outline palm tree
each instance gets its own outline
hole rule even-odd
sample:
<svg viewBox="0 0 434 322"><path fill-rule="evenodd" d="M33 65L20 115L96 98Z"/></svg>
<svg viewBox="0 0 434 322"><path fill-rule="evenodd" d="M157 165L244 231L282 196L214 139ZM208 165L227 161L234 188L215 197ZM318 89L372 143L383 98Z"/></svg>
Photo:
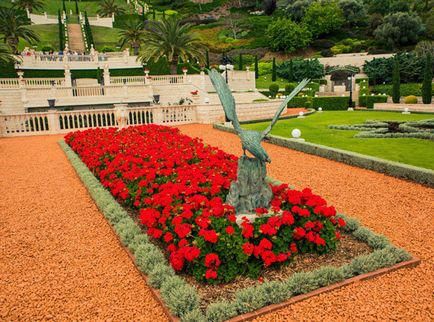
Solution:
<svg viewBox="0 0 434 322"><path fill-rule="evenodd" d="M19 8L24 10L27 9L31 14L33 11L33 9L41 9L44 7L44 3L40 0L17 0L15 3L15 5Z"/></svg>
<svg viewBox="0 0 434 322"><path fill-rule="evenodd" d="M182 24L181 20L175 16L172 16L161 21L150 21L147 30L144 51L140 54L139 59L144 63L152 58L155 62L164 57L169 61L171 74L177 74L177 65L180 57L185 62L188 60L198 60L202 65L205 61L205 52L206 48L200 41L197 35L191 32L192 24Z"/></svg>
<svg viewBox="0 0 434 322"><path fill-rule="evenodd" d="M17 10L13 8L8 8L0 7L0 34L3 39L4 43L6 43L11 47L12 53L17 53L17 48L20 37L28 42L38 42L39 38L37 34L32 30L28 28L29 21L25 14L21 11Z"/></svg>
<svg viewBox="0 0 434 322"><path fill-rule="evenodd" d="M5 64L16 62L16 58L12 54L9 47L7 45L1 44L0 45L0 63L7 63Z"/></svg>
<svg viewBox="0 0 434 322"><path fill-rule="evenodd" d="M138 55L139 49L141 45L145 40L146 34L143 23L140 21L127 21L125 24L125 28L119 34L122 48L127 42L134 50L134 55Z"/></svg>
<svg viewBox="0 0 434 322"><path fill-rule="evenodd" d="M121 7L117 4L116 5L115 0L103 0L100 4L100 9L96 12L102 17L112 16L113 14L118 15L125 13L125 9Z"/></svg>

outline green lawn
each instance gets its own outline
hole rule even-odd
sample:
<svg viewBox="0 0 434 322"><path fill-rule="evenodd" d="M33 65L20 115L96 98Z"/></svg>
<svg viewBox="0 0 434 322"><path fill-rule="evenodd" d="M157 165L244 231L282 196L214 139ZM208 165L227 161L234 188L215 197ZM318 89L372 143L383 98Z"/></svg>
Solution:
<svg viewBox="0 0 434 322"><path fill-rule="evenodd" d="M63 11L62 0L45 0L44 2L45 4L43 8L35 12L38 13L46 12L50 15L57 15L58 11L59 10ZM89 16L96 16L99 6L100 1L79 1L78 3L80 12L81 10L84 14L85 10ZM69 16L71 9L74 15L75 13L75 1L71 0L65 0L65 6ZM115 2L126 10L127 13L131 11L131 7L128 5L126 0L116 0Z"/></svg>
<svg viewBox="0 0 434 322"><path fill-rule="evenodd" d="M272 75L270 74L262 76L259 76L258 80L257 78L256 80L256 88L261 89L266 89L268 90L271 83L276 83L279 85L280 89L284 89L285 87L288 83L288 81L280 78L278 76L275 82L272 81Z"/></svg>
<svg viewBox="0 0 434 322"><path fill-rule="evenodd" d="M119 47L119 33L121 29L95 26L91 26L93 38L95 43L96 50L101 50L103 46L108 46L114 48L115 50L118 45Z"/></svg>
<svg viewBox="0 0 434 322"><path fill-rule="evenodd" d="M399 113L383 112L367 112L357 111L353 112L341 111L326 111L322 113L316 113L303 119L291 119L279 121L274 127L271 133L275 135L286 137L291 137L291 131L296 128L300 129L303 137L306 141L314 143L368 155L430 169L434 169L434 142L429 140L401 138L395 139L375 139L371 138L365 139L352 137L359 131L352 131L328 129L328 125L335 124L349 124L362 123L366 120L412 120L433 119L434 115L418 114L403 115ZM261 123L242 125L247 129L263 130L269 123Z"/></svg>
<svg viewBox="0 0 434 322"><path fill-rule="evenodd" d="M58 24L49 24L45 25L32 25L28 27L37 33L41 40L37 43L30 44L22 39L21 38L18 47L20 51L26 47L30 47L37 46L37 50L41 50L45 45L49 45L53 47L55 51L58 50L59 43L59 39Z"/></svg>

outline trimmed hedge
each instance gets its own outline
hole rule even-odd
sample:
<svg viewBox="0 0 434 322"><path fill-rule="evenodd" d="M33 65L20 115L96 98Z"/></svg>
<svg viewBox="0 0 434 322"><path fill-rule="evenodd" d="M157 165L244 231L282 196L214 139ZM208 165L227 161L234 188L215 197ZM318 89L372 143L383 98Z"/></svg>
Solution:
<svg viewBox="0 0 434 322"><path fill-rule="evenodd" d="M373 95L375 96L369 95L371 96L359 96L359 106L363 106L372 109L374 105L374 103L386 103L387 101L387 96L383 95Z"/></svg>
<svg viewBox="0 0 434 322"><path fill-rule="evenodd" d="M345 96L331 96L329 97L313 97L312 102L312 107L315 108L321 107L324 110L347 110L349 106L349 97Z"/></svg>

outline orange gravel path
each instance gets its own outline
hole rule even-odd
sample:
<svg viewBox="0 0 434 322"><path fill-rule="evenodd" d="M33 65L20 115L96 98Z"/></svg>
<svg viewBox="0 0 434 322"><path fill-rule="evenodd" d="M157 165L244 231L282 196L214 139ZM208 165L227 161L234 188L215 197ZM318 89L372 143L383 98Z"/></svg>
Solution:
<svg viewBox="0 0 434 322"><path fill-rule="evenodd" d="M264 144L273 162L268 167L269 173L272 177L296 186L297 188L310 187L336 207L339 211L360 219L363 224L376 232L386 235L394 244L407 250L423 260L418 267L396 271L369 281L365 281L325 294L314 297L258 319L258 321L379 321L397 320L412 321L434 321L433 311L434 271L433 249L434 241L434 190L420 185L351 166L269 144ZM239 140L235 135L215 130L209 125L186 125L179 128L187 135L200 137L209 144L220 147L227 152L238 155L242 153Z"/></svg>
<svg viewBox="0 0 434 322"><path fill-rule="evenodd" d="M93 202L57 143L59 136L0 139L0 148L0 317L0 321L73 320L106 320L165 321L166 317L158 304L152 297L150 292L125 251L121 247L108 224Z"/></svg>

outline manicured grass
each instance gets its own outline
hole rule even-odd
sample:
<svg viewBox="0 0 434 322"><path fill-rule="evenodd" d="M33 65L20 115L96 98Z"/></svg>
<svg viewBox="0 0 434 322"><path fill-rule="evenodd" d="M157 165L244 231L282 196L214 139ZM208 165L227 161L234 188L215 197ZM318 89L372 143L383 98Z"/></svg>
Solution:
<svg viewBox="0 0 434 322"><path fill-rule="evenodd" d="M288 81L284 79L282 79L278 77L277 78L275 82L272 81L272 75L270 74L266 74L268 75L259 76L258 80L257 78L256 81L256 88L261 89L266 89L268 90L271 83L276 83L279 85L280 89L284 89L285 87L288 83Z"/></svg>
<svg viewBox="0 0 434 322"><path fill-rule="evenodd" d="M365 139L352 137L359 131L337 130L328 128L328 125L335 124L349 124L362 123L367 120L412 120L433 119L434 115L418 114L403 115L399 113L383 112L369 112L357 111L353 112L341 111L326 111L322 113L316 113L303 119L295 119L281 120L276 124L271 133L283 137L291 137L291 131L296 128L300 129L303 137L306 141L327 146L355 152L385 159L404 163L425 168L434 169L434 142L429 140L401 138L393 139L377 139L371 138ZM269 124L269 122L243 125L247 129L263 130Z"/></svg>
<svg viewBox="0 0 434 322"><path fill-rule="evenodd" d="M91 26L92 32L93 37L94 39L96 50L101 50L103 46L108 46L114 48L116 51L116 47L119 46L119 33L122 29L96 26Z"/></svg>
<svg viewBox="0 0 434 322"><path fill-rule="evenodd" d="M39 43L34 43L30 44L27 42L21 39L18 46L18 50L22 50L26 47L30 47L37 46L37 50L41 50L44 46L48 45L52 46L56 52L59 48L59 39L58 24L48 24L44 25L32 25L28 27L37 33L40 39Z"/></svg>
<svg viewBox="0 0 434 322"><path fill-rule="evenodd" d="M50 15L57 15L58 10L63 10L62 0L45 0L44 3L46 4L43 6L45 7L34 13L41 13L46 12ZM96 14L100 6L100 1L78 1L79 10L84 13L86 11L88 15L92 16L96 16ZM65 5L68 16L71 9L73 14L75 14L75 0L65 0ZM126 0L116 0L115 2L120 6L124 8L127 12L131 11L132 7L128 6Z"/></svg>

